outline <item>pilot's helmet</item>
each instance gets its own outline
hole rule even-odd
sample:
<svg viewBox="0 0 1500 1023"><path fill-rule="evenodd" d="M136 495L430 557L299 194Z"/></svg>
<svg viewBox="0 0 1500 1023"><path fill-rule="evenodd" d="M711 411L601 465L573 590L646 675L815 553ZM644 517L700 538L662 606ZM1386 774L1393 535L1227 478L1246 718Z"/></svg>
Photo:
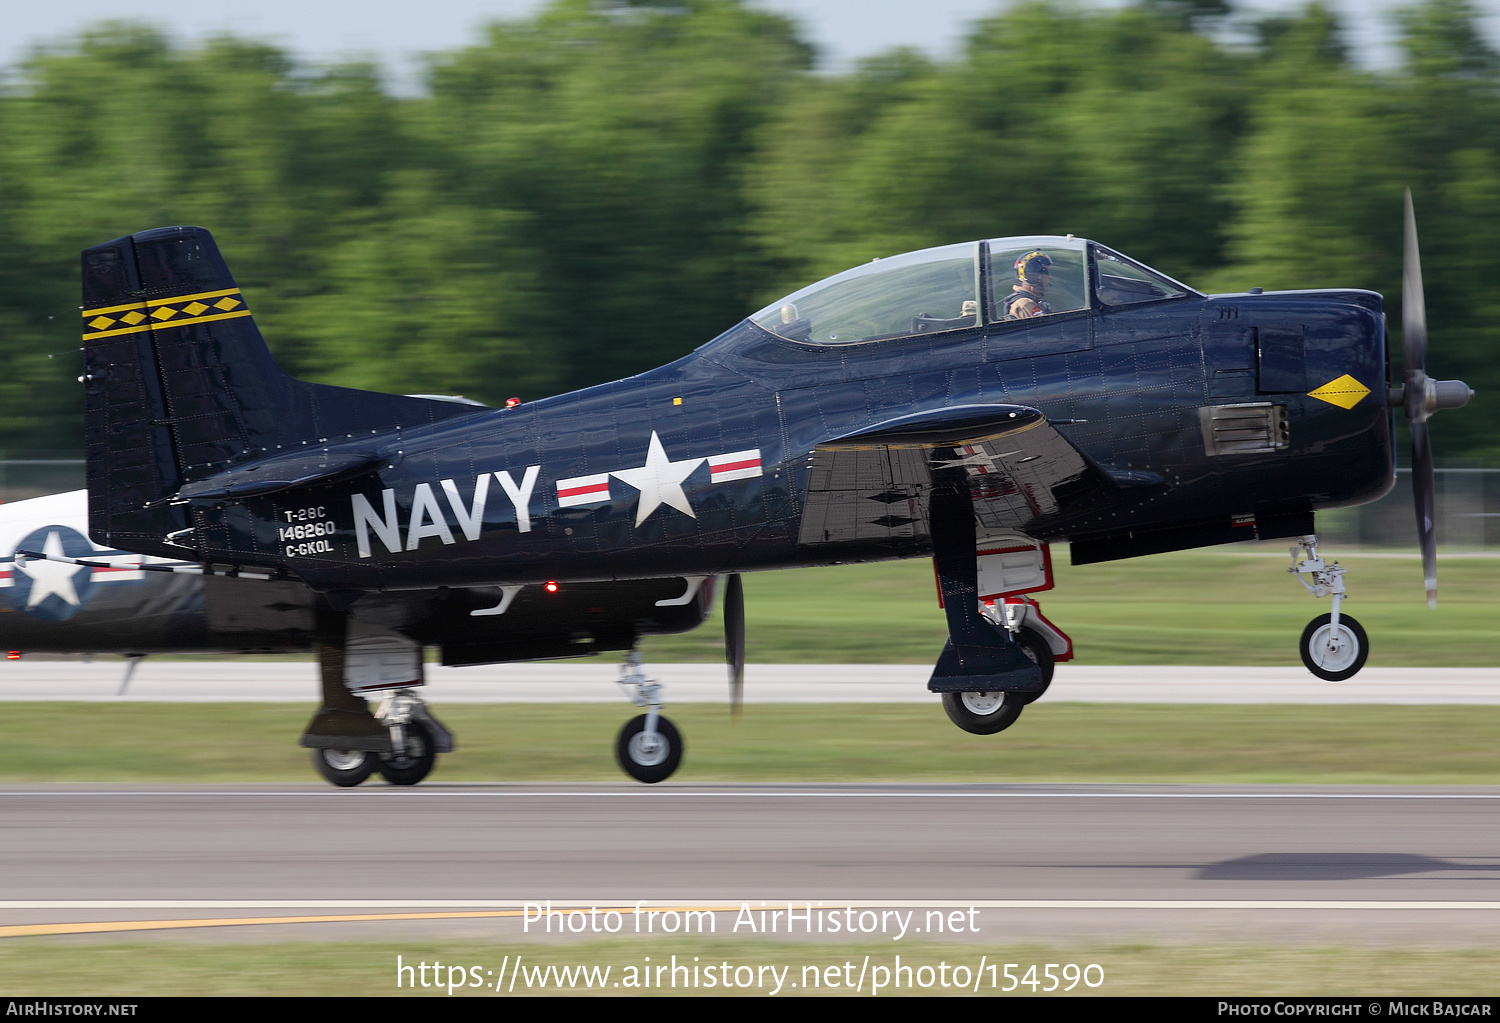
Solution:
<svg viewBox="0 0 1500 1023"><path fill-rule="evenodd" d="M1049 256L1040 250L1032 250L1019 257L1014 264L1017 277L1022 283L1031 284L1043 273L1050 274L1053 261Z"/></svg>

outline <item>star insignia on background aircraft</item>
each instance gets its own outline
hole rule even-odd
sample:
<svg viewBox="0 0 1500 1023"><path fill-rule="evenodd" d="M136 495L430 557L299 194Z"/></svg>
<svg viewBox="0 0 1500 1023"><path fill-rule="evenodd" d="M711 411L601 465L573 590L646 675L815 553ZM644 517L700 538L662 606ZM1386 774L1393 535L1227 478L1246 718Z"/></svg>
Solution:
<svg viewBox="0 0 1500 1023"><path fill-rule="evenodd" d="M86 568L54 560L31 560L20 570L32 580L26 607L30 608L39 604L49 596L55 595L69 605L77 607L81 602L73 579ZM65 553L61 538L57 530L50 530L44 543L43 552L48 559L61 558Z"/></svg>

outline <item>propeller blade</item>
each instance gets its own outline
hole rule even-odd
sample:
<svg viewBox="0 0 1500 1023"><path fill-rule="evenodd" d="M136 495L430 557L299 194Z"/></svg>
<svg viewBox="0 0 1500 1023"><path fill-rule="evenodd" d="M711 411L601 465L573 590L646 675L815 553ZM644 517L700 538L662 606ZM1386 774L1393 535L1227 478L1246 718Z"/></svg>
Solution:
<svg viewBox="0 0 1500 1023"><path fill-rule="evenodd" d="M1427 421L1416 421L1411 423L1413 451L1412 484L1423 563L1425 585L1429 607L1436 608L1436 586L1435 495L1433 462Z"/></svg>
<svg viewBox="0 0 1500 1023"><path fill-rule="evenodd" d="M1408 388L1408 410L1412 397L1413 373L1425 374L1427 335L1424 293L1413 204L1409 188L1405 196L1403 277L1402 282L1402 313L1405 380Z"/></svg>
<svg viewBox="0 0 1500 1023"><path fill-rule="evenodd" d="M742 580L739 574L730 574L724 600L724 615L726 658L729 669L730 702L732 716L739 717L742 703L745 659L745 628Z"/></svg>

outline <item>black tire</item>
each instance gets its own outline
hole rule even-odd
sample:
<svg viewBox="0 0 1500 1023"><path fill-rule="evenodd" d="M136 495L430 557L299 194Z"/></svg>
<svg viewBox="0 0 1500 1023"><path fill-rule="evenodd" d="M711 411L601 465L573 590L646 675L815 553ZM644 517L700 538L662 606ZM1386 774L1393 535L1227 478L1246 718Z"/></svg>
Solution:
<svg viewBox="0 0 1500 1023"><path fill-rule="evenodd" d="M325 749L313 749L311 755L314 767L324 779L338 787L354 787L361 784L375 771L377 758L374 754L361 751Z"/></svg>
<svg viewBox="0 0 1500 1023"><path fill-rule="evenodd" d="M1026 705L1018 694L986 693L943 693L942 698L945 711L952 722L962 729L973 734L984 735L995 734L1007 728L1017 720Z"/></svg>
<svg viewBox="0 0 1500 1023"><path fill-rule="evenodd" d="M1361 670L1369 656L1369 642L1366 633L1358 621L1346 614L1341 614L1334 650L1327 649L1332 618L1331 614L1323 614L1309 622L1301 637L1299 651L1303 663L1314 676L1333 682L1340 682L1351 678Z"/></svg>
<svg viewBox="0 0 1500 1023"><path fill-rule="evenodd" d="M658 716L656 729L662 744L661 748L653 749L646 747L639 737L644 733L647 716L643 714L632 719L623 726L617 738L616 750L617 760L624 771L636 780L649 784L657 783L671 776L679 766L684 752L684 744L678 731L668 718Z"/></svg>
<svg viewBox="0 0 1500 1023"><path fill-rule="evenodd" d="M1022 705L1030 704L1042 696L1050 686L1055 670L1055 658L1045 637L1037 630L1024 626L1018 631L1015 640L1027 656L1038 664L1041 671L1043 685L1041 689L1032 693L1021 693L1013 694Z"/></svg>
<svg viewBox="0 0 1500 1023"><path fill-rule="evenodd" d="M419 722L413 720L406 727L406 752L400 757L379 757L376 768L389 784L403 786L416 785L427 777L435 764L436 758L435 744L426 727Z"/></svg>

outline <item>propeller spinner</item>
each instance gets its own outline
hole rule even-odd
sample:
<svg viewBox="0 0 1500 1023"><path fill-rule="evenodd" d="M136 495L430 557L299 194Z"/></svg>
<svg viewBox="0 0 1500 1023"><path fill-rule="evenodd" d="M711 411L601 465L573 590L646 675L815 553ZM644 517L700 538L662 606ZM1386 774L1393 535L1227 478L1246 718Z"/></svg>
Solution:
<svg viewBox="0 0 1500 1023"><path fill-rule="evenodd" d="M1405 198L1404 243L1402 305L1404 364L1403 386L1391 391L1390 404L1404 407L1410 423L1413 449L1413 490L1428 603L1431 608L1436 606L1435 492L1433 462L1427 420L1438 410L1463 407L1475 393L1464 382L1456 380L1434 380L1425 373L1427 334L1424 295L1412 198L1408 188Z"/></svg>

